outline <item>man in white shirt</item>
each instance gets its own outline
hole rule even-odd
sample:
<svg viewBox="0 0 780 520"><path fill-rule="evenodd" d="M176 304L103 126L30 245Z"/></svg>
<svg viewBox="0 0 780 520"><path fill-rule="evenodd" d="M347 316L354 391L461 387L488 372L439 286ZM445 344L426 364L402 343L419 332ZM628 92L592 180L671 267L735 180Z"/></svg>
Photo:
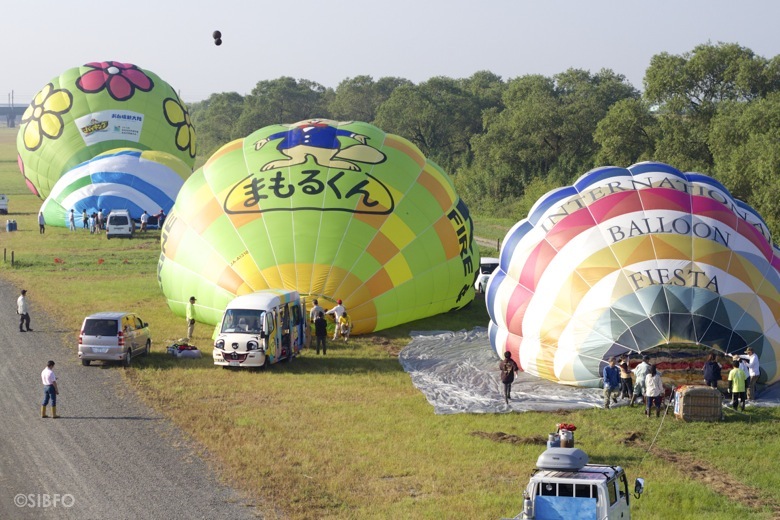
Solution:
<svg viewBox="0 0 780 520"><path fill-rule="evenodd" d="M739 355L740 359L745 360L747 365L747 374L748 378L747 383L747 399L751 401L756 400L755 386L760 374L759 361L758 357L753 350L751 346L746 349L746 355ZM743 367L741 363L739 367Z"/></svg>
<svg viewBox="0 0 780 520"><path fill-rule="evenodd" d="M647 355L643 355L642 362L635 367L632 371L635 376L635 382L633 394L630 405L633 408L635 399L641 395L644 402L646 395L645 376L649 373L651 365L649 363L650 357Z"/></svg>
<svg viewBox="0 0 780 520"><path fill-rule="evenodd" d="M17 312L20 316L20 320L19 327L20 332L31 331L30 324L29 308L26 296L27 290L21 290L21 294L17 300Z"/></svg>
<svg viewBox="0 0 780 520"><path fill-rule="evenodd" d="M55 362L50 359L40 375L44 386L44 399L41 408L41 418L47 418L46 411L46 407L51 400L52 414L52 418L60 418L57 414L56 405L57 396L59 393L57 383L57 378L53 370Z"/></svg>
<svg viewBox="0 0 780 520"><path fill-rule="evenodd" d="M140 231L144 232L147 230L148 216L149 218L147 211L144 211L141 216L140 218L140 222L141 226L140 227Z"/></svg>
<svg viewBox="0 0 780 520"><path fill-rule="evenodd" d="M340 319L346 310L342 304L342 300L338 298L337 302L337 306L329 310L325 314L333 316L335 320L336 324L332 340L334 341L338 338L340 330Z"/></svg>
<svg viewBox="0 0 780 520"><path fill-rule="evenodd" d="M69 227L70 231L75 231L75 216L74 209L71 209L69 214L68 217Z"/></svg>

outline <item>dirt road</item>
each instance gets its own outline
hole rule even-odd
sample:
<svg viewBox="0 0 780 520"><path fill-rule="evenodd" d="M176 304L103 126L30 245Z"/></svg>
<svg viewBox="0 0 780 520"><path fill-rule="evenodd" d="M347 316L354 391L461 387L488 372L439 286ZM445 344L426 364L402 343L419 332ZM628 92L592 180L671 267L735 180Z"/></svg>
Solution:
<svg viewBox="0 0 780 520"><path fill-rule="evenodd" d="M73 349L61 345L61 333L37 310L34 295L30 295L33 332L19 333L15 304L20 290L0 280L0 518L113 519L232 519L257 518L262 516L236 493L219 483L204 461L194 453L184 435L163 418L142 403L121 379L121 366L81 366ZM43 394L40 373L49 359L53 359L60 386L58 408L61 419L40 419L40 405Z"/></svg>

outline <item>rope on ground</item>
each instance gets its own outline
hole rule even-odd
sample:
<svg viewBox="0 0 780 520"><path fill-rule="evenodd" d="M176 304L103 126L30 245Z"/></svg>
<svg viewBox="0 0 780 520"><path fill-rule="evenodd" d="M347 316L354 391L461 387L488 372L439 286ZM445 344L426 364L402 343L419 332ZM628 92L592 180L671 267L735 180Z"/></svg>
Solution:
<svg viewBox="0 0 780 520"><path fill-rule="evenodd" d="M645 459L650 452L657 439L659 435L665 419L668 414L668 410L672 404L672 398L670 398L667 403L662 417L657 430L653 439L649 446L647 448L640 462L637 467L637 471L641 467Z"/></svg>

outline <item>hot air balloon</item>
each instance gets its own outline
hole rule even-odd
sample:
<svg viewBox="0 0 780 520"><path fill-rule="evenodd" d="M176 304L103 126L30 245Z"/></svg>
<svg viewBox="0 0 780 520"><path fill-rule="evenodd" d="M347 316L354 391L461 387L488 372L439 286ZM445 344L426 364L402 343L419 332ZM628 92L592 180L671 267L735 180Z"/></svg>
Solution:
<svg viewBox="0 0 780 520"><path fill-rule="evenodd" d="M192 168L196 153L195 133L187 109L172 87L151 72L130 64L112 61L89 63L83 66L70 69L52 80L39 91L23 115L17 140L18 163L31 191L42 198L47 197L53 186L64 173L102 152L123 147L162 151L177 157Z"/></svg>
<svg viewBox="0 0 780 520"><path fill-rule="evenodd" d="M628 168L604 167L583 175L574 185L552 191L541 198L529 212L528 218L517 223L506 235L500 255L500 265L487 284L486 303L490 316L489 333L492 346L500 357L508 350L526 372L562 384L596 387L607 358L625 353L649 353L656 348L675 343L727 354L741 354L750 346L760 357L762 383L778 381L777 359L780 348L780 275L780 259L765 222L752 208L734 198L721 184L706 175L682 172L662 163L639 163Z"/></svg>
<svg viewBox="0 0 780 520"><path fill-rule="evenodd" d="M144 211L154 215L161 209L168 213L172 208L177 194L186 179L191 173L190 167L179 159L165 152L124 148L104 152L69 171L58 180L41 208L47 224L68 227L68 214L72 209L79 219L83 210L90 214L103 210L127 209L132 218L138 220Z"/></svg>
<svg viewBox="0 0 780 520"><path fill-rule="evenodd" d="M475 270L479 265L479 254L473 243L472 221L467 208L457 194L449 177L408 141L365 123L310 120L288 125L271 125L222 147L186 181L165 224L161 240L161 254L158 269L159 282L172 310L183 317L188 296L196 294L202 320L215 325L226 306L235 296L267 289L288 289L317 298L326 309L341 299L353 321L353 334L365 333L463 307L473 299Z"/></svg>

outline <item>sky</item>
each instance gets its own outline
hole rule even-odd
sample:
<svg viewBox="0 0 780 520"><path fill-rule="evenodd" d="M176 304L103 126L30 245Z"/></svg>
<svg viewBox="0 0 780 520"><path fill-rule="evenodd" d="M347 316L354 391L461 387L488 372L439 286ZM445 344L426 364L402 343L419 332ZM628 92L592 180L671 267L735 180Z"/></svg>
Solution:
<svg viewBox="0 0 780 520"><path fill-rule="evenodd" d="M485 69L507 80L529 74L552 76L573 67L596 72L605 67L625 76L639 90L652 56L662 52L682 55L701 43L735 42L768 59L780 53L780 40L777 36L780 1L675 0L580 0L536 1L484 0L480 2L456 0L335 0L302 2L171 0L96 1L4 0L0 6L4 36L0 45L0 103L6 103L12 90L15 104L26 105L46 83L68 69L95 61L121 61L152 71L175 88L186 103L198 102L217 92L236 92L246 96L258 82L288 76L335 88L343 80L360 75L401 77L419 83L436 76L466 78ZM222 46L213 45L212 31L222 31Z"/></svg>

